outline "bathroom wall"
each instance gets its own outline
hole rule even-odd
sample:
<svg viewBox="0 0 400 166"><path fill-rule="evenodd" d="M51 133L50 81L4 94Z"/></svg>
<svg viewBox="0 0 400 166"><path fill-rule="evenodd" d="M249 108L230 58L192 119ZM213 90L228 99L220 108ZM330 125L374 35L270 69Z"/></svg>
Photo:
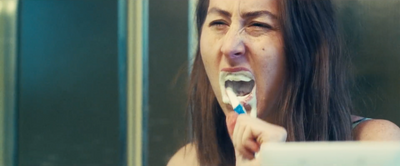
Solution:
<svg viewBox="0 0 400 166"><path fill-rule="evenodd" d="M400 126L400 74L400 46L400 0L384 0L380 1L370 0L335 0L338 7L338 13L339 17L346 41L346 44L354 65L352 72L354 75L355 85L352 90L357 114L368 117L388 119Z"/></svg>
<svg viewBox="0 0 400 166"><path fill-rule="evenodd" d="M146 160L149 166L165 165L178 148L184 145L185 129L187 126L185 121L186 97L186 92L188 49L188 1L184 0L149 0L149 85L148 126L147 130L148 134L148 148Z"/></svg>
<svg viewBox="0 0 400 166"><path fill-rule="evenodd" d="M84 166L103 166L118 165L122 163L120 158L121 154L119 136L118 81L118 42L117 38L118 28L117 1L103 0L59 0L55 1L41 0L23 0L20 5L18 62L17 109L18 119L17 124L17 160L19 166L67 166L71 165Z"/></svg>

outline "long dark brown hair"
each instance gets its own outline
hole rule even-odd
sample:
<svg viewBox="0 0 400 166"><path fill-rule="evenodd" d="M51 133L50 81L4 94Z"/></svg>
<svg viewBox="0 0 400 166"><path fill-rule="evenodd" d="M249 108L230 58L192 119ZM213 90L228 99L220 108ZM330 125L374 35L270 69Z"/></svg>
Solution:
<svg viewBox="0 0 400 166"><path fill-rule="evenodd" d="M276 124L284 127L288 133L287 141L332 141L351 140L351 100L347 84L347 72L349 59L343 53L340 36L338 31L334 6L330 0L278 0L278 5L280 28L283 36L284 48L286 59L286 76L283 91L277 103L279 108L276 113L278 117ZM192 142L195 146L198 160L201 165L235 165L234 149L228 134L225 122L225 116L217 100L205 71L205 70L198 46L190 78L189 95L189 113L191 117ZM201 30L207 14L209 0L199 0L196 12L197 31L200 38Z"/></svg>

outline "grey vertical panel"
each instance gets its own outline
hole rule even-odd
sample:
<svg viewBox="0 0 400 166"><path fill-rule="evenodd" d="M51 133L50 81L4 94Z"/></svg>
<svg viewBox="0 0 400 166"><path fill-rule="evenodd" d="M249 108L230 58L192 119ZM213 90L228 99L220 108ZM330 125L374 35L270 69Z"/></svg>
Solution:
<svg viewBox="0 0 400 166"><path fill-rule="evenodd" d="M19 105L19 126L18 153L20 166L30 166L34 165L49 166L97 166L120 165L119 133L118 78L117 7L117 1L107 0L60 0L56 1L42 0L26 0L21 3L20 22L20 46L18 99Z"/></svg>
<svg viewBox="0 0 400 166"><path fill-rule="evenodd" d="M367 117L388 119L400 125L400 47L400 0L336 0L338 6L339 16L343 28L350 53L353 59L354 64L355 80L357 85L354 91L354 97L357 111L362 115Z"/></svg>
<svg viewBox="0 0 400 166"><path fill-rule="evenodd" d="M127 166L141 166L146 162L147 152L147 125L148 119L147 112L148 104L147 105L148 98L148 51L147 47L148 39L148 0L143 0L139 1L126 1L127 7L126 9L127 16L126 20L127 28L127 50L126 54L127 58L127 115L126 113L127 121ZM126 0L121 0L121 3Z"/></svg>
<svg viewBox="0 0 400 166"><path fill-rule="evenodd" d="M18 10L18 0L10 0L6 1L0 1L0 156L0 165L11 166L15 166L16 154L16 100L17 66L17 50L18 38L17 34Z"/></svg>
<svg viewBox="0 0 400 166"><path fill-rule="evenodd" d="M121 154L120 158L122 162L120 166L127 166L127 145L128 147L127 140L127 112L128 104L127 100L128 94L127 89L128 91L127 85L128 81L127 68L128 63L127 60L127 54L128 50L127 45L128 41L127 40L128 35L127 30L127 9L128 9L126 0L118 0L118 61L119 95L119 106L120 124L120 128L119 132L121 144L120 143Z"/></svg>
<svg viewBox="0 0 400 166"><path fill-rule="evenodd" d="M149 104L148 139L148 146L147 163L144 165L154 166L165 165L169 159L178 148L183 145L183 141L185 137L185 105L187 99L185 93L186 87L187 69L183 66L187 66L188 42L188 0L150 0L149 3ZM180 71L180 77L177 76Z"/></svg>

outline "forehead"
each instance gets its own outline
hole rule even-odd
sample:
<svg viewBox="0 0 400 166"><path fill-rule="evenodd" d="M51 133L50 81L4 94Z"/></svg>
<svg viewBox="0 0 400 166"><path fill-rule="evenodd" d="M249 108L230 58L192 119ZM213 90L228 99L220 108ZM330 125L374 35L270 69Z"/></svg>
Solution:
<svg viewBox="0 0 400 166"><path fill-rule="evenodd" d="M210 0L209 6L208 10L215 7L227 11L231 13L237 13L235 12L243 13L253 11L267 10L271 13L276 15L278 11L278 6L277 2L281 0Z"/></svg>

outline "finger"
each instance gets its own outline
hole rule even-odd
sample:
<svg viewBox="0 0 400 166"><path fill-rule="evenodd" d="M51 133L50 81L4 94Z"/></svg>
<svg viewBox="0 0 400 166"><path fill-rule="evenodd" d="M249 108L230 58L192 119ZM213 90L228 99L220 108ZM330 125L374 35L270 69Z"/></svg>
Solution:
<svg viewBox="0 0 400 166"><path fill-rule="evenodd" d="M236 135L237 132L238 134L239 126L237 122L234 127L234 129L232 133L231 139L234 146L235 147L237 147L237 143L235 139L237 136L236 137L237 133Z"/></svg>
<svg viewBox="0 0 400 166"><path fill-rule="evenodd" d="M240 151L236 149L235 150L235 156L237 163L239 160L241 164L244 161L248 162L253 159L254 159L254 154L250 154L252 153L249 151Z"/></svg>
<svg viewBox="0 0 400 166"><path fill-rule="evenodd" d="M247 122L246 121L247 119L242 117L249 117L248 115L244 114L240 115L236 114L236 124L235 128L237 128L235 132L234 130L235 136L233 138L235 139L231 141L235 141L235 145L236 143L237 147L240 147L242 143L243 132L244 133Z"/></svg>
<svg viewBox="0 0 400 166"><path fill-rule="evenodd" d="M273 132L268 133L259 128L254 128L256 129L251 131L253 132L251 134L254 138L258 138L256 140L259 145L260 145L266 142L282 142L286 141L287 137L287 131L283 127L277 126L276 125L267 130L271 131L275 131Z"/></svg>
<svg viewBox="0 0 400 166"><path fill-rule="evenodd" d="M231 138L235 149L240 146L239 144L240 142L238 138L240 138L240 133L239 135L241 128L240 122L236 122L236 123L233 133L232 138Z"/></svg>
<svg viewBox="0 0 400 166"><path fill-rule="evenodd" d="M254 159L254 152L253 154L250 150L246 149L242 149L244 150L238 150L239 152L239 156L240 154L242 158L250 160Z"/></svg>
<svg viewBox="0 0 400 166"><path fill-rule="evenodd" d="M246 141L246 143L242 145L242 148L238 149L239 155L244 158L247 159L251 160L254 159L255 156L254 149L253 150L247 147L252 147L252 146L256 148L257 148L257 146L254 142L253 140L253 142L249 141Z"/></svg>
<svg viewBox="0 0 400 166"><path fill-rule="evenodd" d="M247 116L238 115L237 122L239 122L244 126L251 126L250 134L247 134L246 132L246 137L253 138L255 139L259 146L260 145L267 141L279 142L286 141L287 136L287 132L286 129L280 126L273 124L267 122L260 119L257 119Z"/></svg>
<svg viewBox="0 0 400 166"><path fill-rule="evenodd" d="M227 114L226 117L226 123L229 135L230 135L231 138L233 134L233 130L234 130L238 115L236 112L231 112Z"/></svg>
<svg viewBox="0 0 400 166"><path fill-rule="evenodd" d="M245 131L250 130L250 126L244 125L243 124L239 122L238 125L238 129L234 139L235 139L235 145L236 145L235 149L237 149L242 156L247 159L253 159L254 157L254 152L249 148L247 148L245 144L247 144L247 143L242 141L244 136L245 136Z"/></svg>
<svg viewBox="0 0 400 166"><path fill-rule="evenodd" d="M241 146L242 145L247 149L252 150L253 153L258 151L255 150L258 150L258 145L255 140L256 140L256 137L253 137L252 132L252 128L246 125L245 130L244 129L241 142Z"/></svg>
<svg viewBox="0 0 400 166"><path fill-rule="evenodd" d="M244 146L243 148L242 141L242 137L246 127L244 124L243 126L241 122L237 122L236 127L237 129L238 127L237 131L235 131L233 139L234 139L233 142L234 140L236 147L234 148L237 148L239 150L243 150Z"/></svg>
<svg viewBox="0 0 400 166"><path fill-rule="evenodd" d="M246 126L241 125L244 130L243 129L243 134L241 134L241 143L237 143L238 147L236 147L241 154L247 159L251 159L250 160L254 158L254 154L259 151L259 145L256 143L255 138L252 138L251 131L251 127L246 125Z"/></svg>
<svg viewBox="0 0 400 166"><path fill-rule="evenodd" d="M251 151L253 153L259 152L260 148L260 145L255 142L257 141L253 140L245 140L247 141L243 142L243 146L247 149Z"/></svg>

